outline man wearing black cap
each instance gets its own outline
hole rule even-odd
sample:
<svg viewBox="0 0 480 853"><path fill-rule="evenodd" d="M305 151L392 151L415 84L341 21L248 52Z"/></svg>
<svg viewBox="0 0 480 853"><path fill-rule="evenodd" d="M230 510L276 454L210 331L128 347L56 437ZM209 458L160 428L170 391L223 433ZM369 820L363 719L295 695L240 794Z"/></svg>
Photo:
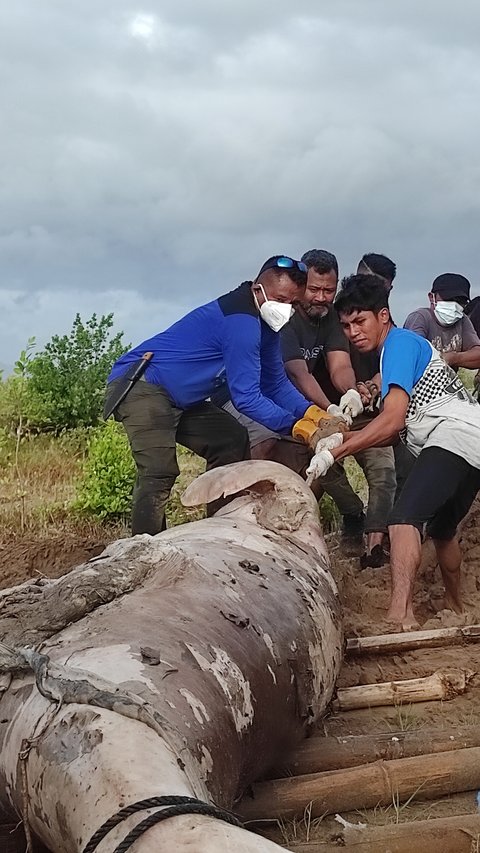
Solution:
<svg viewBox="0 0 480 853"><path fill-rule="evenodd" d="M470 298L470 283L462 274L446 273L435 278L429 296L430 308L421 308L411 313L405 321L404 328L417 333L429 341L442 354L445 361L455 369L462 367L472 369L480 369L480 340L470 320L464 313Z"/></svg>
<svg viewBox="0 0 480 853"><path fill-rule="evenodd" d="M234 290L194 310L170 327L121 356L114 365L108 379L105 413L113 412L126 430L137 467L137 479L133 497L132 532L155 534L165 528L165 505L179 471L176 456L177 441L206 459L209 469L249 457L248 432L231 416L208 400L218 386L226 382L237 410L280 434L290 434L295 423L305 415L315 422L319 410L296 389L286 375L281 354L279 331L290 319L293 305L303 296L307 280L307 269L303 263L285 256L273 256L265 262L255 280L244 282ZM134 368L148 353L150 359L140 378ZM139 381L125 383L132 370Z"/></svg>

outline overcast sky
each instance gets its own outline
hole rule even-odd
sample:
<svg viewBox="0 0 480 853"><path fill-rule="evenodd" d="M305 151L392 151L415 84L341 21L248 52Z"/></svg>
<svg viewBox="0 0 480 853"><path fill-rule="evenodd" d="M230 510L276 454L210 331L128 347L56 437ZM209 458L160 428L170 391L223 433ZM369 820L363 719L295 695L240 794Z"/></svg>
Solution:
<svg viewBox="0 0 480 853"><path fill-rule="evenodd" d="M0 207L0 363L11 364L31 334L42 344L53 334L70 330L74 314L115 312L116 324L134 344L165 327L188 310L254 276L265 257L278 252L298 256L308 248L326 248L338 254L342 274L348 274L364 251L385 252L399 265L393 306L398 320L425 301L433 277L447 270L466 274L478 295L480 239L480 7L477 0L402 0L401 4L374 0L168 0L136 4L135 0L17 0L3 5L0 35L1 184Z"/></svg>

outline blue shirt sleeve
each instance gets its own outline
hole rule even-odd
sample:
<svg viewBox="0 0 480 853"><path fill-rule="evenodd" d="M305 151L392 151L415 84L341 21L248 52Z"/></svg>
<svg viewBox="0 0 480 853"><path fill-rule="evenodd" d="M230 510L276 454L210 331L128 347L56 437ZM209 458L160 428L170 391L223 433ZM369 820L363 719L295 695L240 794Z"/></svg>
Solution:
<svg viewBox="0 0 480 853"><path fill-rule="evenodd" d="M382 399L386 397L391 387L396 386L401 388L410 396L413 388L421 377L430 360L432 352L431 345L417 334L405 330L395 329L390 332L385 341L381 357Z"/></svg>
<svg viewBox="0 0 480 853"><path fill-rule="evenodd" d="M230 390L232 402L239 412L274 431L284 434L290 433L293 425L298 418L302 416L309 404L305 401L301 414L296 414L299 410L298 401L295 409L290 410L287 405L280 405L265 395L261 387L270 386L268 375L271 368L268 358L266 364L262 364L261 349L261 336L260 319L248 315L226 315L224 319L222 348L227 382ZM281 355L279 348L278 357L282 367ZM285 403L293 399L288 394ZM261 373L266 369L267 379ZM279 390L275 385L275 391Z"/></svg>
<svg viewBox="0 0 480 853"><path fill-rule="evenodd" d="M282 347L280 335L267 327L262 331L261 348L261 391L278 405L294 414L296 420L303 416L310 403L298 390L289 379L286 373L282 356Z"/></svg>

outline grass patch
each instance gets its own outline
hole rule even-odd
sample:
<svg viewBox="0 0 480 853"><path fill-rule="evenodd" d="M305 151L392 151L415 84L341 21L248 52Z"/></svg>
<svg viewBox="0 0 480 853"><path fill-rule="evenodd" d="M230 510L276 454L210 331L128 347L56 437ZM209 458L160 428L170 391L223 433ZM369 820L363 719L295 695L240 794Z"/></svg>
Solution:
<svg viewBox="0 0 480 853"><path fill-rule="evenodd" d="M89 538L106 537L113 539L129 535L129 517L96 519L73 509L76 498L77 488L88 453L88 440L92 430L85 429L70 430L59 436L51 434L28 435L21 438L18 456L18 467L15 463L15 438L0 430L0 519L1 539L5 541L22 534L38 537L70 533ZM188 450L179 446L177 450L180 473L167 505L167 519L170 526L201 518L204 514L204 507L188 509L181 506L180 497L188 484L205 469L204 461Z"/></svg>
<svg viewBox="0 0 480 853"><path fill-rule="evenodd" d="M330 496L324 493L320 499L319 504L319 509L321 522L324 533L333 533L339 530L341 526L342 518L338 507ZM356 461L353 457L349 457L344 461L344 466L347 478L353 489L359 496L365 505L368 499L368 485L363 471Z"/></svg>
<svg viewBox="0 0 480 853"><path fill-rule="evenodd" d="M382 722L388 731L399 732L404 732L418 730L425 726L425 721L420 719L414 708L410 705L396 705L393 710L393 716L386 717L382 717Z"/></svg>
<svg viewBox="0 0 480 853"><path fill-rule="evenodd" d="M326 816L326 813L317 818L312 818L312 809L313 803L309 802L306 806L302 818L295 817L291 820L278 819L277 824L284 844L289 846L301 841L309 842L312 834L320 825Z"/></svg>
<svg viewBox="0 0 480 853"><path fill-rule="evenodd" d="M474 378L476 374L477 370L472 370L465 368L459 368L458 375L461 380L467 389L471 392L474 390Z"/></svg>
<svg viewBox="0 0 480 853"><path fill-rule="evenodd" d="M84 431L75 431L58 437L48 434L23 437L19 445L18 465L15 464L15 439L4 435L0 447L1 488L0 501L0 526L4 535L14 535L20 532L36 534L44 533L48 527L63 527L66 520L64 514L75 493L75 480L78 475L84 456L86 439Z"/></svg>
<svg viewBox="0 0 480 853"><path fill-rule="evenodd" d="M17 466L15 449L16 438L0 429L0 525L4 539L22 533L37 536L67 532L77 532L79 536L97 536L107 528L112 531L112 537L128 535L129 521L129 510L122 515L98 518L74 508L77 498L78 488L88 455L88 446L95 428L68 430L56 437L53 433L23 436L19 444ZM180 498L189 483L205 470L205 462L186 448L178 446L177 451L180 472L166 507L168 526L174 526L204 517L206 507L186 508L182 506ZM323 495L319 503L320 515L325 532L335 531L340 528L341 517L337 507L328 495ZM349 458L344 465L353 489L365 500L368 491L363 473L355 461Z"/></svg>

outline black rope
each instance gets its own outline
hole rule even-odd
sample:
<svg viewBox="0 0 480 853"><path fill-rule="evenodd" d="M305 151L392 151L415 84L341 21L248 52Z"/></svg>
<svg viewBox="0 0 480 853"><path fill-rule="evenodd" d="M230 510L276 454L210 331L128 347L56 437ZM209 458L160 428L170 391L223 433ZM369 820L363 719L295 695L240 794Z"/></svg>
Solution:
<svg viewBox="0 0 480 853"><path fill-rule="evenodd" d="M197 805L192 803L183 805L173 806L152 814L138 824L115 849L113 853L125 853L136 840L145 832L150 828L165 819L181 815L190 814L198 814L211 816L238 827L243 826L240 822L234 815L215 806L199 801Z"/></svg>
<svg viewBox="0 0 480 853"><path fill-rule="evenodd" d="M99 844L114 827L136 812L155 807L162 807L162 810L150 815L136 826L117 847L113 853L125 853L134 842L146 831L152 826L165 819L183 814L198 814L211 816L238 827L242 826L241 822L231 813L216 806L192 797L173 795L147 798L123 808L110 818L97 830L84 848L83 853L94 853Z"/></svg>

